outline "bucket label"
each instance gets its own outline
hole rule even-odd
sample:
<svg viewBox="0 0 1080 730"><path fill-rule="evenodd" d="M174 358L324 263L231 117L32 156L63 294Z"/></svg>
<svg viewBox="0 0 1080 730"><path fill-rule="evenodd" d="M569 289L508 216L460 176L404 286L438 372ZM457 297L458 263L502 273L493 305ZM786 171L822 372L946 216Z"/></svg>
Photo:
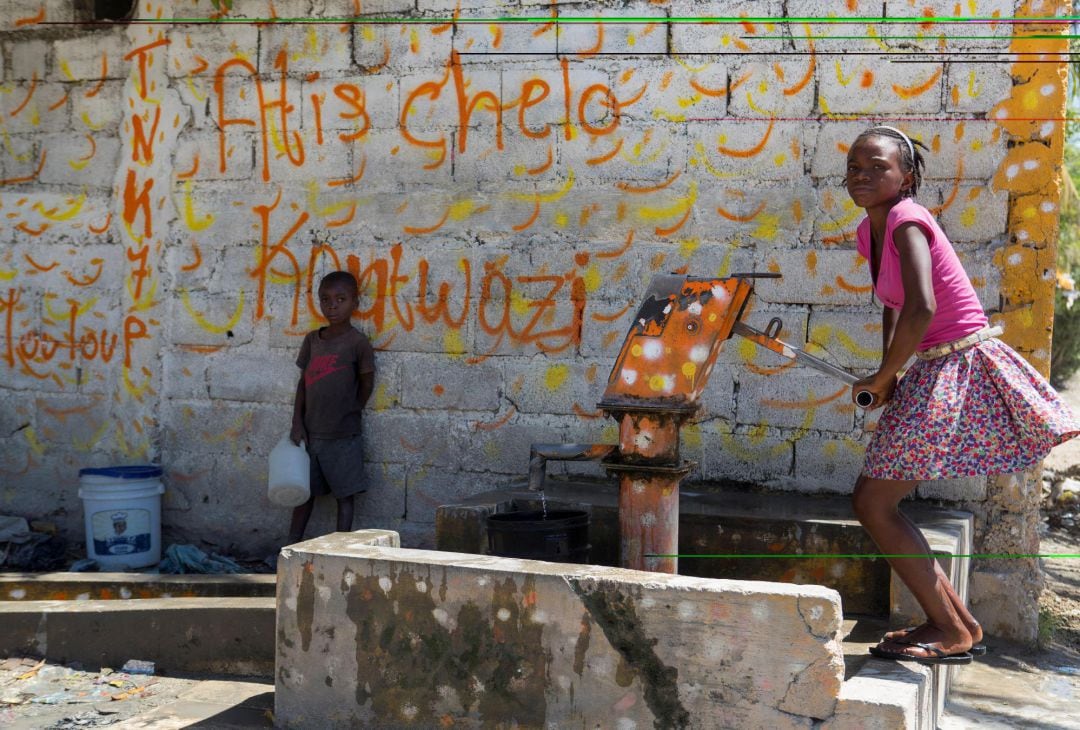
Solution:
<svg viewBox="0 0 1080 730"><path fill-rule="evenodd" d="M95 552L99 555L125 555L150 551L151 545L150 511L142 509L122 509L96 512L92 517L93 543Z"/></svg>

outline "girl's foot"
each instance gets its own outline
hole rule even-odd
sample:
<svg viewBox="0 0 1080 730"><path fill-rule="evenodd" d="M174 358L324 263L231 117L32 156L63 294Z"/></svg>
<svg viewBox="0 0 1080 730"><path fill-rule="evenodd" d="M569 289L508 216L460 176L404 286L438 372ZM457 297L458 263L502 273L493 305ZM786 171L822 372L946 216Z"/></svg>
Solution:
<svg viewBox="0 0 1080 730"><path fill-rule="evenodd" d="M882 637L881 645L889 642L907 644L924 641L927 632L931 627L926 623L916 626L912 626L888 632ZM987 647L982 643L983 633L981 627L976 621L971 624L965 626L971 636L972 644L970 653L975 656L980 656L987 653Z"/></svg>
<svg viewBox="0 0 1080 730"><path fill-rule="evenodd" d="M923 624L904 636L891 639L886 638L870 651L873 655L896 659L902 656L917 660L956 656L969 655L973 644L970 635L962 625L958 625L956 629L947 631L928 624Z"/></svg>

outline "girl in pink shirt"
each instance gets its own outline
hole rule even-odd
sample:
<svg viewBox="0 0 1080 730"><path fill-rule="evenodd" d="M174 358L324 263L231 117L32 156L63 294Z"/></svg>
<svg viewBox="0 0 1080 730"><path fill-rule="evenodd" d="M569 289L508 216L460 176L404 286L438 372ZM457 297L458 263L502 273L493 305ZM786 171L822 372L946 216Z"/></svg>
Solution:
<svg viewBox="0 0 1080 730"><path fill-rule="evenodd" d="M846 187L852 200L868 213L857 229L858 251L869 260L874 292L883 304L883 359L877 372L853 385L853 395L869 390L877 407L885 406L867 451L865 465L853 491L853 508L883 554L920 556L889 559L890 564L921 605L928 619L922 626L888 634L870 653L883 658L934 663L966 663L981 651L982 631L937 564L923 535L897 506L921 481L1027 471L1056 445L1080 433L1080 424L1046 381L1023 358L995 337L1001 330L990 327L971 284L945 234L928 210L913 200L922 176L924 146L891 127L877 126L862 133L851 146L847 159ZM918 357L901 379L897 377L912 355Z"/></svg>

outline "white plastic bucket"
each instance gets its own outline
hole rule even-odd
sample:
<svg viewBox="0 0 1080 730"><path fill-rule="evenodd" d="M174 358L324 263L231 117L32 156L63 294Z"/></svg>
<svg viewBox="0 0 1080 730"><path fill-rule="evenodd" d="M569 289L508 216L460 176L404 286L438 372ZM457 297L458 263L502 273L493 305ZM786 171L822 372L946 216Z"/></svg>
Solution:
<svg viewBox="0 0 1080 730"><path fill-rule="evenodd" d="M162 468L150 465L82 469L79 473L80 485L79 494L84 504L87 555L106 570L120 570L156 565L161 559L160 519L161 499L164 487L161 481Z"/></svg>

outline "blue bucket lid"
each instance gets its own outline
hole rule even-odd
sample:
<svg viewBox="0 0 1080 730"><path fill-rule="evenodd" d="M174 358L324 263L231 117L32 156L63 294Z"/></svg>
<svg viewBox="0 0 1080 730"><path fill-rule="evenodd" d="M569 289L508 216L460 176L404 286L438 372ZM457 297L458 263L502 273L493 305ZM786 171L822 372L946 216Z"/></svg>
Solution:
<svg viewBox="0 0 1080 730"><path fill-rule="evenodd" d="M98 476L119 479L142 480L161 477L163 473L161 466L149 465L134 465L132 466L118 466L99 468L88 468L80 469L79 476Z"/></svg>

